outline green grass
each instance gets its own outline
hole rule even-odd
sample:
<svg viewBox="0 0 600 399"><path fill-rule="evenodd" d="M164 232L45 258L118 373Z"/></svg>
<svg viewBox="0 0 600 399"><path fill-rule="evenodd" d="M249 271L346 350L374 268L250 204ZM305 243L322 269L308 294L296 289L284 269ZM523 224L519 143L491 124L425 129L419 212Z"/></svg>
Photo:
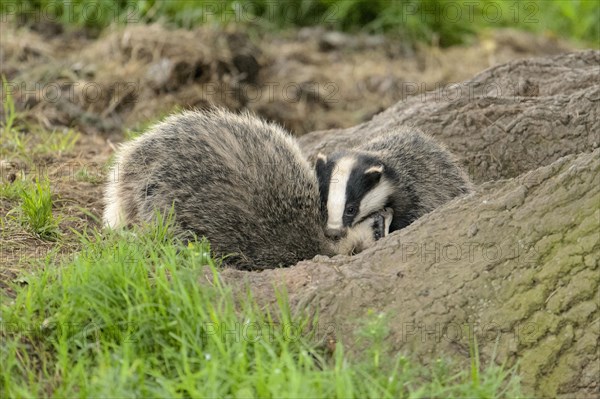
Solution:
<svg viewBox="0 0 600 399"><path fill-rule="evenodd" d="M4 200L14 201L19 200L21 196L23 191L30 188L29 187L31 183L25 180L25 173L19 171L19 176L12 182L5 180L5 176L0 177L0 199L6 199Z"/></svg>
<svg viewBox="0 0 600 399"><path fill-rule="evenodd" d="M36 180L35 184L26 184L20 192L21 205L20 210L20 217L22 224L28 228L32 233L43 239L52 241L57 239L59 234L57 221L53 215L52 208L53 204L52 195L49 182L46 180L42 181Z"/></svg>
<svg viewBox="0 0 600 399"><path fill-rule="evenodd" d="M11 90L4 76L2 76L2 118L0 121L0 156L9 158L14 157L18 157L30 163L31 163L35 155L45 155L50 154L55 156L59 156L66 152L72 151L79 138L79 134L72 129L68 129L48 131L37 125L32 126L27 123L23 114L16 111L14 99L12 95ZM32 143L34 137L36 142Z"/></svg>
<svg viewBox="0 0 600 399"><path fill-rule="evenodd" d="M16 129L12 128L10 129L3 129L0 135L0 139L2 140L2 144L0 144L0 155L5 156L17 156L25 160L30 161L32 160L31 154L28 148L30 147L30 137L19 131Z"/></svg>
<svg viewBox="0 0 600 399"><path fill-rule="evenodd" d="M87 166L77 170L74 175L76 180L90 183L95 184L100 184L104 182L104 178L100 170L90 170Z"/></svg>
<svg viewBox="0 0 600 399"><path fill-rule="evenodd" d="M24 135L20 130L19 124L23 116L16 111L14 99L10 88L4 75L2 75L2 119L0 119L0 156L5 157L17 154L26 159L30 159L29 152L27 148L29 144L29 138Z"/></svg>
<svg viewBox="0 0 600 399"><path fill-rule="evenodd" d="M444 46L462 42L483 29L511 26L540 33L544 32L584 42L595 47L600 46L600 6L596 0L492 0L447 2L443 0L286 0L277 1L257 0L246 2L227 0L216 2L211 0L127 1L98 0L91 2L80 0L26 0L17 2L5 1L0 9L4 13L13 15L20 10L22 15L45 15L38 12L56 14L56 19L67 25L85 26L99 31L113 23L146 23L160 21L170 25L188 28L206 23L228 24L234 23L278 29L301 26L322 25L332 29L351 31L363 30L368 32L397 34L407 41L437 41Z"/></svg>
<svg viewBox="0 0 600 399"><path fill-rule="evenodd" d="M36 152L43 154L50 154L58 156L62 155L63 153L72 151L79 137L80 134L71 129L65 129L61 132L54 130L50 132L44 130L37 134L41 141L36 148Z"/></svg>
<svg viewBox="0 0 600 399"><path fill-rule="evenodd" d="M29 163L33 163L33 159L37 156L44 155L51 155L57 157L72 151L79 138L79 133L69 129L65 129L61 132L55 130L49 131L37 125L28 126L28 132L21 131L16 128L4 129L0 132L0 137L2 140L0 147L0 155L8 157L17 157Z"/></svg>
<svg viewBox="0 0 600 399"><path fill-rule="evenodd" d="M15 126L15 122L17 121L18 115L15 108L14 97L13 99L12 93L5 76L2 74L2 100L3 118L1 122L2 124L2 132L5 133L12 131Z"/></svg>
<svg viewBox="0 0 600 399"><path fill-rule="evenodd" d="M316 320L301 314L291 314L284 292L278 295L278 307L271 313L258 307L250 295L235 299L232 290L220 282L207 242L197 242L185 247L176 245L167 232L167 223L159 223L157 227L128 233L81 234L82 252L64 255L59 266L60 253L46 258L45 267L27 278L27 286L16 288L16 299L1 298L0 397L7 397L271 397L384 398L413 397L497 397L518 395L518 382L509 371L496 367L479 370L474 382L471 371L457 371L447 362L439 360L430 368L424 368L400 355L388 356L383 339L388 332L386 318L378 314L368 317L358 329L357 338L366 349L361 355L347 356L344 346L338 343L332 356L317 343L317 335L310 332Z"/></svg>

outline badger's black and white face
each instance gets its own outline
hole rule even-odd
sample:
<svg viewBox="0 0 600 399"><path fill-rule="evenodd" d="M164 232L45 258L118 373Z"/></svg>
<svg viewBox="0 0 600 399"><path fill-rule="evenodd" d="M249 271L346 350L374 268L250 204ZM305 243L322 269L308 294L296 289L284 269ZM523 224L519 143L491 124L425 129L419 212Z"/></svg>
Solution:
<svg viewBox="0 0 600 399"><path fill-rule="evenodd" d="M367 154L347 153L338 153L329 157L319 154L316 164L316 171L318 178L323 214L326 220L326 235L333 239L339 239L345 236L349 228L360 222L376 211L388 206L393 190L393 186L386 174L385 166L377 158Z"/></svg>

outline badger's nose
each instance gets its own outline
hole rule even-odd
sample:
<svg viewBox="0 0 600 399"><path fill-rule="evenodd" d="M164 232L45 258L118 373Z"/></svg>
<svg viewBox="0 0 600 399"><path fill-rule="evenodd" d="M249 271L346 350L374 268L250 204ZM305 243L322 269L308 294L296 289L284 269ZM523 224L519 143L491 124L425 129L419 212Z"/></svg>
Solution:
<svg viewBox="0 0 600 399"><path fill-rule="evenodd" d="M327 228L325 232L326 237L328 237L328 238L336 241L341 239L344 235L345 231L343 229L335 228Z"/></svg>

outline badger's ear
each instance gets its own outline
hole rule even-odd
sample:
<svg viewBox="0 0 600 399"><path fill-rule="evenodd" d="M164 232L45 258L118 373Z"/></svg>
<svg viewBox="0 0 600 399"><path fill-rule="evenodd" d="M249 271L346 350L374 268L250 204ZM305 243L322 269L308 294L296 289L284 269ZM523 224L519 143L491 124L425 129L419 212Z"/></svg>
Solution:
<svg viewBox="0 0 600 399"><path fill-rule="evenodd" d="M377 173L381 175L383 173L384 167L384 166L380 164L378 165L372 166L367 169L366 169L364 173L367 174Z"/></svg>
<svg viewBox="0 0 600 399"><path fill-rule="evenodd" d="M370 167L369 168L365 170L364 174L366 179L374 184L378 182L379 182L383 173L384 167L383 165L378 165Z"/></svg>
<svg viewBox="0 0 600 399"><path fill-rule="evenodd" d="M315 165L315 169L318 175L323 172L327 163L327 157L323 153L319 153L316 160Z"/></svg>

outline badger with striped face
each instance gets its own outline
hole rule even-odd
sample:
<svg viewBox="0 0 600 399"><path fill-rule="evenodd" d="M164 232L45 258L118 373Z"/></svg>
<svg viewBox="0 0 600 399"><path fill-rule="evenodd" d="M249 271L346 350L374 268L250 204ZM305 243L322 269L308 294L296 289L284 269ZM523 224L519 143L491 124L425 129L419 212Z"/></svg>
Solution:
<svg viewBox="0 0 600 399"><path fill-rule="evenodd" d="M350 150L336 152L329 155L319 154L315 166L318 178L323 217L326 221L326 235L336 241L348 235L348 230L374 213L385 208L391 208L393 212L389 233L398 230L408 225L418 218L455 197L469 192L471 187L469 180L448 151L429 137L417 131L400 129L380 136L362 145Z"/></svg>

